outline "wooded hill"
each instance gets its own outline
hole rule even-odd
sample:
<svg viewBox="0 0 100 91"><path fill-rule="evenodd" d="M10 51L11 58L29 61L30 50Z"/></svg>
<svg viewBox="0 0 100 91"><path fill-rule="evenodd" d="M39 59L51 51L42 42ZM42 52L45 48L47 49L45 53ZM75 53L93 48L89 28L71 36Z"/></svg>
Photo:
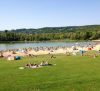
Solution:
<svg viewBox="0 0 100 91"><path fill-rule="evenodd" d="M77 32L83 31L81 32L85 31L83 32L87 31L85 32L92 31L100 31L100 25L87 25L85 26L75 26L61 27L48 27L36 29L31 29L33 28L29 29L27 29L23 28L25 29L20 29L12 30L10 31L21 33L35 34L48 33L62 33L71 32L75 32L79 31Z"/></svg>
<svg viewBox="0 0 100 91"><path fill-rule="evenodd" d="M42 41L57 40L69 39L74 40L89 40L100 39L100 25L88 25L86 26L76 26L60 27L48 27L36 29L19 29L13 30L7 31L9 30L1 31L0 34L0 41Z"/></svg>

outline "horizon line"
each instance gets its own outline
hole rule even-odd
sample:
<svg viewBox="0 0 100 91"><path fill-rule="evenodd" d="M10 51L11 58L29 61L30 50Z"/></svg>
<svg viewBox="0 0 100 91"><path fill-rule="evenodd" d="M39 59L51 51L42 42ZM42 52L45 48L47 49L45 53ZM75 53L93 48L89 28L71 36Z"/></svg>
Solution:
<svg viewBox="0 0 100 91"><path fill-rule="evenodd" d="M100 24L86 24L88 25L83 24L85 25L74 25L62 26L48 26L35 28L34 27L26 28L25 27L21 28L17 28L13 29L14 28L10 29L0 29L0 31L5 31L6 30L10 31L20 29L35 29L48 28L53 28L66 27L72 27L85 26L95 26L96 25L96 26L100 25Z"/></svg>

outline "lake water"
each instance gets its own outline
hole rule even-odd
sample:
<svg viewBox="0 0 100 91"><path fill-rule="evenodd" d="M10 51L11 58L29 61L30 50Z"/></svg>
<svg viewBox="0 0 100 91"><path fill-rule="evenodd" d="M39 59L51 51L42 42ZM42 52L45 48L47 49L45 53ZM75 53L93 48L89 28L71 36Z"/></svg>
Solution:
<svg viewBox="0 0 100 91"><path fill-rule="evenodd" d="M0 43L0 50L5 50L12 49L25 48L33 47L31 48L36 47L50 47L63 46L69 47L78 45L81 46L85 46L86 44L86 46L90 44L94 44L94 42L36 42L34 43Z"/></svg>

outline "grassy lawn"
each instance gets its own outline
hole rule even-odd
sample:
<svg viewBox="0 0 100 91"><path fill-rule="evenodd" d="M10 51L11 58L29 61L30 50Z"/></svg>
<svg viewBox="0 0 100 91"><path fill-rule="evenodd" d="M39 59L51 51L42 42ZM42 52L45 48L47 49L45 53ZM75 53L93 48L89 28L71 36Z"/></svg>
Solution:
<svg viewBox="0 0 100 91"><path fill-rule="evenodd" d="M95 58L91 57L83 56L72 56L60 55L56 55L56 58L52 59L50 59L50 56L46 55L45 56L41 56L30 58L29 57L23 58L19 61L7 61L4 59L0 59L0 91L100 91L100 56ZM22 69L24 70L18 69L18 68L25 65L30 62L33 63L39 63L44 60L48 60L53 64L57 64L53 66L43 67L35 69Z"/></svg>

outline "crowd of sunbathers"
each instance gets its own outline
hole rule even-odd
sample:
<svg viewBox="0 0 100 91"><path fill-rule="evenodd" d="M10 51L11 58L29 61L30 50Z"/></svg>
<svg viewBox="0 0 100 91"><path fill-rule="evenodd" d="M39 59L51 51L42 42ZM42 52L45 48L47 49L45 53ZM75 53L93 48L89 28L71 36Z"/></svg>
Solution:
<svg viewBox="0 0 100 91"><path fill-rule="evenodd" d="M33 63L29 63L24 66L27 68L38 68L44 66L51 66L53 65L47 62L49 61L44 62L46 61L43 61L39 64Z"/></svg>

